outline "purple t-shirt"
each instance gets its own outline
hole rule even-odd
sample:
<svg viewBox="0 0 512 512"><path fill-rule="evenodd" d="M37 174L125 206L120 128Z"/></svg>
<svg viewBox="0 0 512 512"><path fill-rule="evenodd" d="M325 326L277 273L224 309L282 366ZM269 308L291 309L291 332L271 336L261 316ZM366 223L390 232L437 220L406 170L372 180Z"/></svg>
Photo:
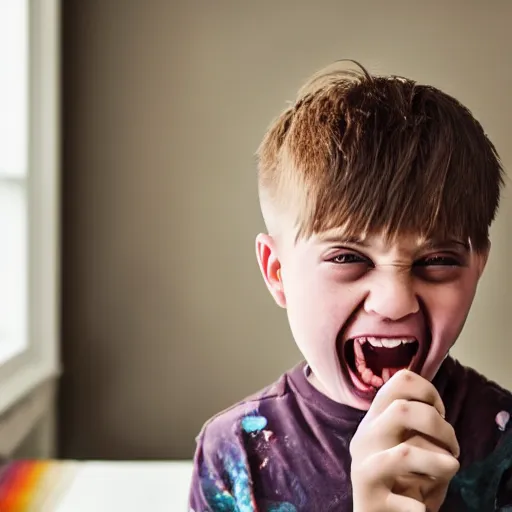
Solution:
<svg viewBox="0 0 512 512"><path fill-rule="evenodd" d="M352 512L349 444L365 412L334 402L314 388L307 379L308 367L302 362L269 387L216 416L206 423L198 437L189 507L190 512ZM448 357L433 381L446 406L446 419L454 426L461 449L461 469L451 483L443 511L469 511L482 512L512 509L512 444L512 422L508 421L512 408L512 395L473 370Z"/></svg>

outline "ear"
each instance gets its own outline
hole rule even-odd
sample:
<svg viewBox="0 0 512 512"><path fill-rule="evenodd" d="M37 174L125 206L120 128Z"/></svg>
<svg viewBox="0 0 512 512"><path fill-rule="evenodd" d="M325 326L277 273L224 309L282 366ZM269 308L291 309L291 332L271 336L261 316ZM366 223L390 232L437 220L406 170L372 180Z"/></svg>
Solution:
<svg viewBox="0 0 512 512"><path fill-rule="evenodd" d="M270 235L261 233L256 238L256 253L259 266L263 277L268 289L276 302L282 308L286 308L286 300L281 275L281 264L278 258L275 241Z"/></svg>

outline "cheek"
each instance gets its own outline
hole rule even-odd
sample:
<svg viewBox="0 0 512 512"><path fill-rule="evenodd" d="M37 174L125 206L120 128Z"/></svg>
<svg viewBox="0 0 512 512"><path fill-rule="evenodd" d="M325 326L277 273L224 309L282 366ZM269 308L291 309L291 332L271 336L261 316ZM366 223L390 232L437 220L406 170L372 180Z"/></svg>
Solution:
<svg viewBox="0 0 512 512"><path fill-rule="evenodd" d="M287 311L290 327L296 342L301 350L306 353L317 356L323 353L331 356L336 346L335 342L339 332L346 324L362 299L356 287L335 283L317 274L316 278L312 276L307 279L295 280L292 285L285 290L287 305Z"/></svg>
<svg viewBox="0 0 512 512"><path fill-rule="evenodd" d="M435 345L434 350L446 353L453 344L460 333L464 324L475 294L476 288L476 283L469 281L459 281L455 283L427 291L422 297L429 315L431 324L432 338Z"/></svg>

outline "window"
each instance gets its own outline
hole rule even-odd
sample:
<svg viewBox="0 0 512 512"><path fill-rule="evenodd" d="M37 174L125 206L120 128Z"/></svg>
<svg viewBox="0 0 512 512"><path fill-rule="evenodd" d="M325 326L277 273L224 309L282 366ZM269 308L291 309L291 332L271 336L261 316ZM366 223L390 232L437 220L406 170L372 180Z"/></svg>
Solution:
<svg viewBox="0 0 512 512"><path fill-rule="evenodd" d="M27 0L0 0L0 177L0 239L1 243L0 258L0 364L24 350L27 345L27 247L27 183L28 125L27 121L28 91L28 9Z"/></svg>
<svg viewBox="0 0 512 512"><path fill-rule="evenodd" d="M58 217L58 59L59 9L58 0L0 0L0 413L32 389L57 373L58 367Z"/></svg>

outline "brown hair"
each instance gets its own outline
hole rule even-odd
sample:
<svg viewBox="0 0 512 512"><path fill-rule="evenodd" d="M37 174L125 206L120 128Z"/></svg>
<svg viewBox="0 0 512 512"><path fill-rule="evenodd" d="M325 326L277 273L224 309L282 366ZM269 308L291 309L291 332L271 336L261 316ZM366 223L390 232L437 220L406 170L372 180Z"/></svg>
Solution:
<svg viewBox="0 0 512 512"><path fill-rule="evenodd" d="M268 227L275 213L292 214L296 223L297 239L340 226L346 226L348 236L359 236L363 233L383 232L388 238L407 232L426 236L460 237L478 251L487 246L489 228L496 214L503 178L503 170L495 148L468 109L452 97L433 87L419 84L412 80L395 76L372 76L354 60L359 69L326 68L311 78L300 91L296 102L281 114L270 126L258 151L259 190L263 215Z"/></svg>

